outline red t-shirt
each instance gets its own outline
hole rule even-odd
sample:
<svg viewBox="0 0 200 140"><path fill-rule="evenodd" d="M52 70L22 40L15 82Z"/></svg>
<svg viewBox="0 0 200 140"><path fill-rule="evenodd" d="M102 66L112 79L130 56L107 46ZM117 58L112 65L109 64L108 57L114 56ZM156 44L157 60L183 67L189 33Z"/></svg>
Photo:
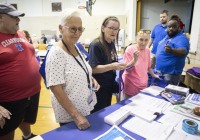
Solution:
<svg viewBox="0 0 200 140"><path fill-rule="evenodd" d="M184 25L182 21L180 21L179 23L179 27L182 31L183 30L185 25Z"/></svg>
<svg viewBox="0 0 200 140"><path fill-rule="evenodd" d="M36 59L35 55L35 51L33 47L27 40L22 33L18 31L16 34L8 34L0 33L0 102L7 102L14 101L29 97L39 92L41 87L40 86L40 82L41 78L39 72L39 65Z"/></svg>

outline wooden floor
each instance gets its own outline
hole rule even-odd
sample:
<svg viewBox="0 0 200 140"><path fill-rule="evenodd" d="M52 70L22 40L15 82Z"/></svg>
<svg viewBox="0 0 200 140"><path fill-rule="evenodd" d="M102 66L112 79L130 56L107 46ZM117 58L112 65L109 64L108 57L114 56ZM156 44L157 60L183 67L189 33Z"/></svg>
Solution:
<svg viewBox="0 0 200 140"><path fill-rule="evenodd" d="M36 123L31 127L33 133L37 135L39 135L54 129L60 126L58 125L60 124L56 123L53 110L51 104L50 94L49 92L44 85L43 81L41 81L41 85L42 89L41 90L39 106L39 110ZM15 132L15 140L21 140L22 138L22 132L18 128ZM112 104L116 103L116 99L114 95L112 99Z"/></svg>

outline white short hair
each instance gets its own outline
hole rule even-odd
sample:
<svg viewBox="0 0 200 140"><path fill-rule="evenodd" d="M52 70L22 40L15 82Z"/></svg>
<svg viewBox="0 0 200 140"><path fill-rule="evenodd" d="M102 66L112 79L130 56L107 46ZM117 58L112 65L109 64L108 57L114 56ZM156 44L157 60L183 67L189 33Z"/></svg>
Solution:
<svg viewBox="0 0 200 140"><path fill-rule="evenodd" d="M80 13L76 10L75 9L67 8L68 9L64 9L61 14L60 18L61 18L60 22L62 22L59 24L64 25L67 21L67 20L71 18L72 17L80 17L81 19L81 17Z"/></svg>

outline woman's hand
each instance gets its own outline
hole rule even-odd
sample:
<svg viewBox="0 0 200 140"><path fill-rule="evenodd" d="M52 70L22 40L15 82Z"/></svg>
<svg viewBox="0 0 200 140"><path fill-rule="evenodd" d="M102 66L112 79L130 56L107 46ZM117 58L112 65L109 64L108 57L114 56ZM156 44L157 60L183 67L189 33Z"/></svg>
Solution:
<svg viewBox="0 0 200 140"><path fill-rule="evenodd" d="M125 69L127 64L126 63L122 63L114 62L113 64L112 62L113 70L124 70Z"/></svg>
<svg viewBox="0 0 200 140"><path fill-rule="evenodd" d="M76 125L80 130L84 130L90 127L90 124L86 118L87 117L85 117L80 113L79 112L76 116L76 117L73 118Z"/></svg>
<svg viewBox="0 0 200 140"><path fill-rule="evenodd" d="M5 119L0 113L0 126L2 130L3 128L3 127L5 124Z"/></svg>
<svg viewBox="0 0 200 140"><path fill-rule="evenodd" d="M5 124L5 119L10 119L10 115L12 115L8 110L1 106L0 107L0 126L2 129Z"/></svg>
<svg viewBox="0 0 200 140"><path fill-rule="evenodd" d="M140 51L135 51L133 54L134 61L137 62L138 58L140 54Z"/></svg>
<svg viewBox="0 0 200 140"><path fill-rule="evenodd" d="M153 77L156 78L160 79L161 78L157 75L155 73Z"/></svg>
<svg viewBox="0 0 200 140"><path fill-rule="evenodd" d="M93 87L91 87L95 89L95 92L99 90L100 88L100 86L96 80L97 79L92 78L92 83Z"/></svg>

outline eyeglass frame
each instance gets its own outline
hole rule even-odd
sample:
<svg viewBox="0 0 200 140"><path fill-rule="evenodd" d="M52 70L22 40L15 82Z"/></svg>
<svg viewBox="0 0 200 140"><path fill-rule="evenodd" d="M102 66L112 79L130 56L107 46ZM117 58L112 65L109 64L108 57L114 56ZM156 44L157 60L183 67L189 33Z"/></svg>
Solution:
<svg viewBox="0 0 200 140"><path fill-rule="evenodd" d="M65 25L66 26L62 26L68 28L71 33L76 33L78 30L79 33L83 33L85 29L84 27L70 27ZM79 29L82 28L82 30ZM74 28L75 30L72 29Z"/></svg>
<svg viewBox="0 0 200 140"><path fill-rule="evenodd" d="M112 27L107 27L107 26L105 27L113 31L114 33L114 31L117 32L121 29L116 29Z"/></svg>
<svg viewBox="0 0 200 140"><path fill-rule="evenodd" d="M150 34L152 32L149 30L139 30L137 34L142 34L147 33L145 34Z"/></svg>

